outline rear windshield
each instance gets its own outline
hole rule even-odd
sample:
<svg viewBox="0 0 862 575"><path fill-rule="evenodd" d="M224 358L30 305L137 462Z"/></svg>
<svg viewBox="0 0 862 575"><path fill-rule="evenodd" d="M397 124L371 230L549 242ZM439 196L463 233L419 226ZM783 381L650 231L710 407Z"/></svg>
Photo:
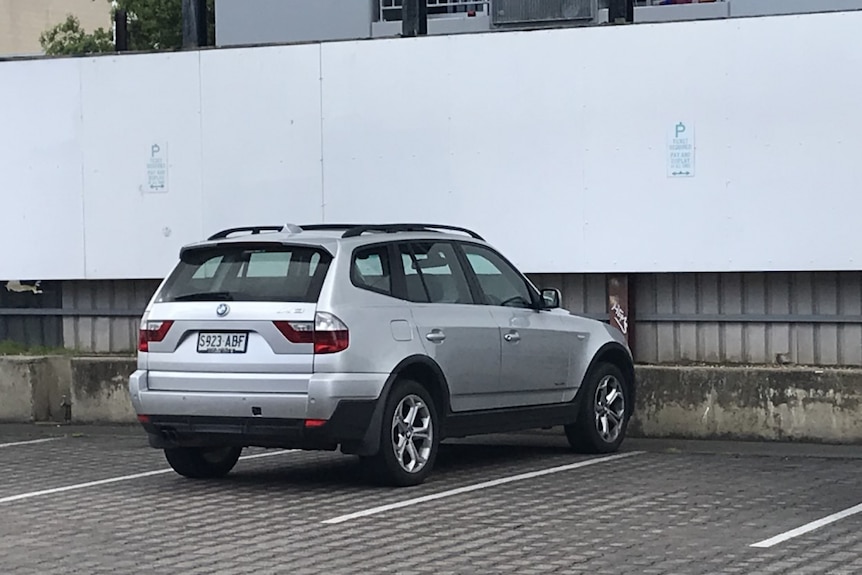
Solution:
<svg viewBox="0 0 862 575"><path fill-rule="evenodd" d="M325 251L308 246L259 245L238 244L226 246L198 248L184 251L181 261L169 277L157 300L161 302L202 301L273 301L313 303L317 300L332 257Z"/></svg>

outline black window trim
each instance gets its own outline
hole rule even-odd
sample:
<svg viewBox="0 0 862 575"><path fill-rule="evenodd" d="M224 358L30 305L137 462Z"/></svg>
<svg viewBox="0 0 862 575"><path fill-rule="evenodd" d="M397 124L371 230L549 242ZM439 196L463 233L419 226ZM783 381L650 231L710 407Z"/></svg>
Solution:
<svg viewBox="0 0 862 575"><path fill-rule="evenodd" d="M542 311L541 297L538 291L529 280L524 273L507 258L497 250L486 244L461 240L456 240L457 250L462 267L467 275L471 288L475 287L479 295L474 295L474 300L480 305L494 306L488 302L487 295L482 288L477 276L469 262L464 246L468 245L486 250L494 254L498 257L513 270L519 278L523 281L532 300L531 307L521 308L516 308L512 307L511 309L532 309L538 311Z"/></svg>
<svg viewBox="0 0 862 575"><path fill-rule="evenodd" d="M396 242L392 242L392 253L395 255L393 261L399 261L397 274L401 285L401 290L398 298L411 303L420 304L427 304L431 303L429 294L424 276L421 272L417 267L417 274L421 281L425 296L425 301L415 301L409 297L406 279L407 275L403 266L403 259L401 250L401 246L405 247L413 262L416 262L416 256L413 248L414 240L400 240Z"/></svg>
<svg viewBox="0 0 862 575"><path fill-rule="evenodd" d="M352 250L349 266L349 275L351 283L355 288L380 295L402 299L396 295L400 286L396 279L396 275L393 271L392 266L392 242L376 242L358 246ZM384 267L384 272L388 266L390 281L390 291L381 290L368 285L358 283L357 278L355 274L356 270L355 266L358 253L363 251L376 249L381 251L381 247L387 261L381 263Z"/></svg>
<svg viewBox="0 0 862 575"><path fill-rule="evenodd" d="M404 285L403 299L411 303L420 304L443 305L476 305L479 301L478 292L475 291L470 278L470 270L464 267L464 262L463 255L457 241L449 239L431 238L420 238L418 239L407 239L399 240L397 243L407 244L410 250L411 255L415 260L415 252L412 246L417 243L446 244L451 247L455 255L457 263L461 270L468 287L468 291L471 301L462 303L449 303L431 302L429 293L423 277L422 281L426 294L427 302L414 302L406 298L406 278ZM400 275L404 275L403 264L399 267ZM401 257L399 252L397 261L402 262ZM417 270L422 278L421 269ZM397 246L394 251L398 253Z"/></svg>

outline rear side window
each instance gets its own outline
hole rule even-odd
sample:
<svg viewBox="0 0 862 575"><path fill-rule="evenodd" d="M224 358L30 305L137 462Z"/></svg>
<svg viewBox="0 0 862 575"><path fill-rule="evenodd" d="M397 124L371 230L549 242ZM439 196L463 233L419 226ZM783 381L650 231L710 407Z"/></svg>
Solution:
<svg viewBox="0 0 862 575"><path fill-rule="evenodd" d="M392 278L387 246L381 245L357 250L353 258L351 273L351 280L356 287L387 295L392 295Z"/></svg>
<svg viewBox="0 0 862 575"><path fill-rule="evenodd" d="M311 303L317 301L332 257L324 251L312 247L300 246L235 244L227 246L199 248L185 251L180 262L169 277L157 301L162 302L197 301L277 301Z"/></svg>

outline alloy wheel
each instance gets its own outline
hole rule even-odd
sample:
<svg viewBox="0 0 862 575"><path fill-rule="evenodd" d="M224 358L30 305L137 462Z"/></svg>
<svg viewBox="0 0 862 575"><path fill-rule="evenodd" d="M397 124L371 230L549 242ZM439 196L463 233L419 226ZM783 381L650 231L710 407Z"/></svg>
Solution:
<svg viewBox="0 0 862 575"><path fill-rule="evenodd" d="M602 440L608 443L614 442L620 434L624 421L626 405L624 391L622 385L617 378L612 375L607 375L598 384L595 397L595 420L596 428Z"/></svg>
<svg viewBox="0 0 862 575"><path fill-rule="evenodd" d="M392 422L391 433L391 443L397 460L402 469L409 473L417 473L425 467L431 454L433 442L433 423L430 409L421 397L411 394L401 399L395 410Z"/></svg>

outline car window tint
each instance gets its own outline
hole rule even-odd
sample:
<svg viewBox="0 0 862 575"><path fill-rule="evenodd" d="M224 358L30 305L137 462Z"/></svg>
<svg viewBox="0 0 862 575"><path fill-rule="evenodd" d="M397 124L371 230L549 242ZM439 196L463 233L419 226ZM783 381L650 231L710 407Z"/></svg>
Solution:
<svg viewBox="0 0 862 575"><path fill-rule="evenodd" d="M485 303L489 305L519 307L531 307L532 298L527 284L515 269L493 251L480 246L465 244L463 248L470 266L477 279L485 298Z"/></svg>
<svg viewBox="0 0 862 575"><path fill-rule="evenodd" d="M332 257L315 248L277 244L269 246L235 244L222 247L205 246L186 251L166 282L158 297L158 302L187 301L271 301L312 302L317 300Z"/></svg>
<svg viewBox="0 0 862 575"><path fill-rule="evenodd" d="M392 285L387 246L375 246L358 250L354 256L351 274L353 284L360 288L388 295L392 294Z"/></svg>
<svg viewBox="0 0 862 575"><path fill-rule="evenodd" d="M453 246L447 242L418 242L410 244L414 255L409 264L405 264L405 278L410 271L417 272L427 292L428 300L433 303L469 304L473 302L465 274L461 267Z"/></svg>
<svg viewBox="0 0 862 575"><path fill-rule="evenodd" d="M429 302L429 298L424 283L423 279L418 270L415 257L409 245L407 244L399 244L399 252L401 256L402 268L405 280L406 295L406 299L413 302L425 303Z"/></svg>
<svg viewBox="0 0 862 575"><path fill-rule="evenodd" d="M213 278L223 258L222 254L217 256L212 257L199 266L192 276L192 279L196 280Z"/></svg>
<svg viewBox="0 0 862 575"><path fill-rule="evenodd" d="M252 253L249 259L245 273L245 277L286 277L290 264L290 252L259 252Z"/></svg>

